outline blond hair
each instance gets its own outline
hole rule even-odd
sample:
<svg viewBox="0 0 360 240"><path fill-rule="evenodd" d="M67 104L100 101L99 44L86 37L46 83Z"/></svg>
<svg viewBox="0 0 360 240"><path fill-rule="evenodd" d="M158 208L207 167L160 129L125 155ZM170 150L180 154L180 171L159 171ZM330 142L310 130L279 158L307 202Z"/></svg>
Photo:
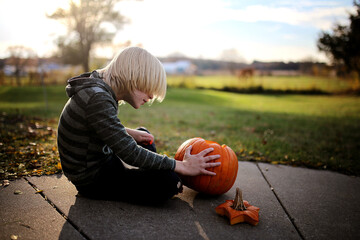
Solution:
<svg viewBox="0 0 360 240"><path fill-rule="evenodd" d="M128 47L121 51L105 68L98 70L98 71L104 80L116 93L120 91L128 91L133 92L136 90L153 95L153 99L149 101L157 100L161 102L165 97L166 93L166 74L163 66L158 59L143 48L135 47Z"/></svg>

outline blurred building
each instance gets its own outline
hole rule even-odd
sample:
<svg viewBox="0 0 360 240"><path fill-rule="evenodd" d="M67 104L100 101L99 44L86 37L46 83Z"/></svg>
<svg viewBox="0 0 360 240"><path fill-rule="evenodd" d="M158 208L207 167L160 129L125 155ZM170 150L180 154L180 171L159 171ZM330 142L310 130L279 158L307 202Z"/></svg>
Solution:
<svg viewBox="0 0 360 240"><path fill-rule="evenodd" d="M167 74L176 75L193 75L196 71L197 68L191 61L187 60L177 60L179 61L171 62L164 62L162 63Z"/></svg>

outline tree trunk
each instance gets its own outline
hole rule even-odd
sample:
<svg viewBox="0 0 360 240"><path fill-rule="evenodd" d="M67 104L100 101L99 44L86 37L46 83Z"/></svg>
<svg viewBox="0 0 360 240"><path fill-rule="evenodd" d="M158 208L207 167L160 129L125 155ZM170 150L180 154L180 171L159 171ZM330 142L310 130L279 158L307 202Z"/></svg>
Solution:
<svg viewBox="0 0 360 240"><path fill-rule="evenodd" d="M82 46L82 57L83 55L82 64L84 72L88 72L90 71L89 64L89 58L90 54L91 46L90 44L85 44L85 46Z"/></svg>
<svg viewBox="0 0 360 240"><path fill-rule="evenodd" d="M82 64L84 72L89 72L89 61L88 57L86 57L84 56Z"/></svg>
<svg viewBox="0 0 360 240"><path fill-rule="evenodd" d="M16 82L17 86L21 86L21 75L20 77L21 71L18 69L15 70L15 74Z"/></svg>

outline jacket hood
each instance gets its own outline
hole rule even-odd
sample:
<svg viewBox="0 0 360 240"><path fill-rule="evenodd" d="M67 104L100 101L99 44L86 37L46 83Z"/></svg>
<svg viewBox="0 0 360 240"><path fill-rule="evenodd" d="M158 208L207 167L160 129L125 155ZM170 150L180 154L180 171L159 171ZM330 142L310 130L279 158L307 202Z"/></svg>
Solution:
<svg viewBox="0 0 360 240"><path fill-rule="evenodd" d="M88 72L89 73L84 73L78 76L72 78L67 81L66 92L69 98L70 98L82 89L94 87L100 87L111 93L114 99L116 100L116 96L114 92L111 87L104 82L100 77L98 72L94 71L92 73Z"/></svg>

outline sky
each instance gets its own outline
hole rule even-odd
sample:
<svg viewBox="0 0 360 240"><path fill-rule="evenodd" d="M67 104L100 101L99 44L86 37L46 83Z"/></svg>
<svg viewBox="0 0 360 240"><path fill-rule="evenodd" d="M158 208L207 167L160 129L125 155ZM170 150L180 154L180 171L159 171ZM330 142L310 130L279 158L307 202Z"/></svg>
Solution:
<svg viewBox="0 0 360 240"><path fill-rule="evenodd" d="M131 20L117 34L113 40L115 46L130 40L133 45L141 44L147 50L157 57L163 57L180 53L188 57L208 59L221 59L232 60L250 63L255 60L260 61L298 61L311 59L318 61L327 61L326 56L317 50L316 43L321 31L330 31L335 23L348 24L349 13L355 11L352 0L257 0L151 0L135 1L123 0L116 7L120 13ZM22 45L33 49L39 56L44 57L50 56L56 49L55 40L57 36L67 34L66 28L60 22L47 18L45 14L51 14L59 7L68 8L67 0L0 0L0 8L2 12L0 16L0 57L8 57L8 46ZM112 58L116 53L112 47L103 46L94 50L93 54L102 57Z"/></svg>

